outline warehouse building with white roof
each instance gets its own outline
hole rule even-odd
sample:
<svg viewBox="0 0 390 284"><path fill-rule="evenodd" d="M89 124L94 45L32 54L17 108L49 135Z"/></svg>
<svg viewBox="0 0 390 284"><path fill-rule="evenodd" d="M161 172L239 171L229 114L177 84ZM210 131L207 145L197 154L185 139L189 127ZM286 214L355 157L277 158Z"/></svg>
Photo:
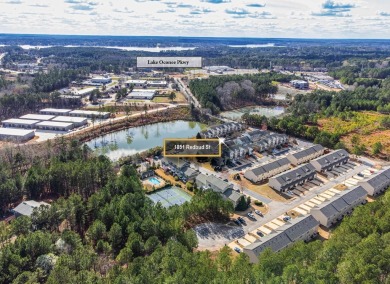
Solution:
<svg viewBox="0 0 390 284"><path fill-rule="evenodd" d="M37 123L36 126L39 129L43 130L60 131L68 131L74 128L74 124L72 123L66 122L48 121L44 121Z"/></svg>
<svg viewBox="0 0 390 284"><path fill-rule="evenodd" d="M30 129L34 129L36 128L36 124L40 122L39 120L22 119L13 118L6 120L2 121L3 128L4 127L19 128Z"/></svg>
<svg viewBox="0 0 390 284"><path fill-rule="evenodd" d="M156 91L154 90L134 89L127 97L127 98L132 99L139 99L152 100L154 97L156 93Z"/></svg>
<svg viewBox="0 0 390 284"><path fill-rule="evenodd" d="M26 114L28 115L24 115L20 117L20 119L24 119L37 120L41 121L50 120L55 117L54 116L54 115L37 114Z"/></svg>
<svg viewBox="0 0 390 284"><path fill-rule="evenodd" d="M74 110L69 112L69 116L78 117L84 117L91 118L95 117L96 118L100 118L105 119L110 117L110 113L108 112L89 111L85 110Z"/></svg>
<svg viewBox="0 0 390 284"><path fill-rule="evenodd" d="M27 141L35 137L35 130L29 130L10 128L0 128L0 140L4 141L21 142Z"/></svg>
<svg viewBox="0 0 390 284"><path fill-rule="evenodd" d="M69 109L65 109L49 108L44 108L46 109L41 109L40 112L41 114L54 115L69 115L69 112L73 110Z"/></svg>
<svg viewBox="0 0 390 284"><path fill-rule="evenodd" d="M80 127L86 125L87 125L88 121L87 118L81 117L62 116L61 116L57 116L50 121L54 121L61 122L73 123L75 127Z"/></svg>

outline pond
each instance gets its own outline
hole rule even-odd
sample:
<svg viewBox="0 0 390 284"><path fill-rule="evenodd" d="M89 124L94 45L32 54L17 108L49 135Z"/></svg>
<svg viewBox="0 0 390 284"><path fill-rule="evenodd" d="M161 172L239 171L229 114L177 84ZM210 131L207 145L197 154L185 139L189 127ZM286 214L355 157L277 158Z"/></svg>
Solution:
<svg viewBox="0 0 390 284"><path fill-rule="evenodd" d="M159 123L137 127L122 130L96 138L86 143L90 148L95 150L98 154L104 154L114 161L116 161L122 157L139 153L158 146L163 146L163 139L168 138L188 138L195 137L198 132L204 129L206 125L197 122L177 120L179 121L175 121Z"/></svg>
<svg viewBox="0 0 390 284"><path fill-rule="evenodd" d="M234 110L230 111L221 112L221 116L231 119L235 120L239 120L244 113L248 112L251 114L257 114L262 116L263 115L267 117L271 117L278 116L284 113L285 109L282 107L270 107L258 106L254 106L252 107L247 107Z"/></svg>

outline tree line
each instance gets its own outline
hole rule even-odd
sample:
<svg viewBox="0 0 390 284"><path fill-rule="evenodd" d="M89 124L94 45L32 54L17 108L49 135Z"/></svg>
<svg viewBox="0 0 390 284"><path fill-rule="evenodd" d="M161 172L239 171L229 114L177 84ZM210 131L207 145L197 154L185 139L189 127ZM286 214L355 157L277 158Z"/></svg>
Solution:
<svg viewBox="0 0 390 284"><path fill-rule="evenodd" d="M272 83L272 81L287 82L296 77L293 76L279 74L275 73L265 73L267 74L245 75L211 76L207 79L201 79L191 80L189 84L191 91L197 98L203 107L211 109L212 113L217 113L223 110L227 110L247 104L263 103L271 98L277 91L277 86Z"/></svg>
<svg viewBox="0 0 390 284"><path fill-rule="evenodd" d="M145 194L133 168L125 165L119 175L112 176L106 185L86 199L76 193L66 198L60 198L49 207L42 207L34 212L32 217L19 217L7 228L0 226L2 239L12 235L17 236L16 240L5 244L0 255L0 283L187 283L372 283L388 283L390 272L390 191L374 202L356 208L351 216L346 216L339 226L331 231L332 237L327 241L316 240L309 243L298 242L276 254L267 249L260 255L258 264L249 264L249 258L243 253L234 258L230 247L224 246L216 255L206 251L195 251L197 240L193 230L187 227L188 221L197 216L203 220L216 220L227 217L232 211L231 204L224 200L215 192L207 191L194 196L191 202L169 208L154 204Z"/></svg>

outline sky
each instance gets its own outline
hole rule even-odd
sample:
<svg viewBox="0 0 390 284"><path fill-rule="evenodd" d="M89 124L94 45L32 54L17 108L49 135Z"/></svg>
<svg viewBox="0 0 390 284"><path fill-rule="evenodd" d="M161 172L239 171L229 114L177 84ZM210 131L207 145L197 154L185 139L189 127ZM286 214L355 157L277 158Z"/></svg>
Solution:
<svg viewBox="0 0 390 284"><path fill-rule="evenodd" d="M186 0L180 1L168 0L12 0L0 0L0 33L55 34L154 36L195 36L281 38L371 38L386 39L390 38L390 0L260 0Z"/></svg>

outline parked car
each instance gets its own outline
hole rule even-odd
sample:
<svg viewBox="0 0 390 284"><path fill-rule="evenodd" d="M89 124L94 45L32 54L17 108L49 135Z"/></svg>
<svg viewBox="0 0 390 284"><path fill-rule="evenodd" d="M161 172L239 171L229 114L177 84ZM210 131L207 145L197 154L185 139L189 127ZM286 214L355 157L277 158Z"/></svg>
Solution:
<svg viewBox="0 0 390 284"><path fill-rule="evenodd" d="M249 218L254 219L255 219L255 216L252 214L254 213L248 212L247 215Z"/></svg>
<svg viewBox="0 0 390 284"><path fill-rule="evenodd" d="M240 221L236 220L238 219L233 219L233 222L238 225L241 225Z"/></svg>
<svg viewBox="0 0 390 284"><path fill-rule="evenodd" d="M360 177L364 177L364 174L360 173L356 174Z"/></svg>
<svg viewBox="0 0 390 284"><path fill-rule="evenodd" d="M259 210L255 210L254 212L258 215L262 217L263 217L262 211L261 213Z"/></svg>
<svg viewBox="0 0 390 284"><path fill-rule="evenodd" d="M234 247L234 249L237 253L241 253L241 249L237 247Z"/></svg>
<svg viewBox="0 0 390 284"><path fill-rule="evenodd" d="M237 219L240 223L245 224L245 220L241 217L238 217Z"/></svg>
<svg viewBox="0 0 390 284"><path fill-rule="evenodd" d="M292 219L291 218L290 216L284 216L283 219L286 223L288 221Z"/></svg>
<svg viewBox="0 0 390 284"><path fill-rule="evenodd" d="M265 235L260 231L255 232L258 234L256 235L260 235L258 236L262 237Z"/></svg>

